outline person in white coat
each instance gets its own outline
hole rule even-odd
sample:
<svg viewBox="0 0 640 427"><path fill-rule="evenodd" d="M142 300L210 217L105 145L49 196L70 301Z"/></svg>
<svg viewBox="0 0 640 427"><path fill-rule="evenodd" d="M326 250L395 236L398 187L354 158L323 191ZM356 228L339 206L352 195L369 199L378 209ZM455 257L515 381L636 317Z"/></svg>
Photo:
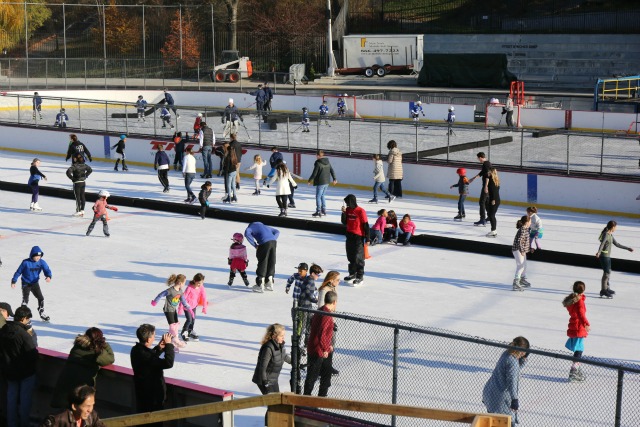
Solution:
<svg viewBox="0 0 640 427"><path fill-rule="evenodd" d="M294 189L297 187L297 183L293 179L284 161L276 165L276 172L269 182L269 185L275 182L276 184L276 200L280 209L280 213L279 216L287 216L287 198L291 193L290 182Z"/></svg>
<svg viewBox="0 0 640 427"><path fill-rule="evenodd" d="M189 146L186 150L183 160L183 176L185 180L185 188L187 192L187 199L184 200L185 203L194 203L197 199L195 195L191 189L191 184L195 178L196 170L196 159L192 154L192 150Z"/></svg>

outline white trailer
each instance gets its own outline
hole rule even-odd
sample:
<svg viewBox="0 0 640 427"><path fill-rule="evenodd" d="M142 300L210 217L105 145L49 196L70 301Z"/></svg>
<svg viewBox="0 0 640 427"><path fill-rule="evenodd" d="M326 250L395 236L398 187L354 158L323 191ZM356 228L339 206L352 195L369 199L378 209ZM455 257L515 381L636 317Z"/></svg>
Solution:
<svg viewBox="0 0 640 427"><path fill-rule="evenodd" d="M424 54L423 35L379 35L349 35L343 37L343 67L335 71L341 74L363 74L368 77L375 75L381 77L393 71L400 72L412 71L415 65L422 63Z"/></svg>

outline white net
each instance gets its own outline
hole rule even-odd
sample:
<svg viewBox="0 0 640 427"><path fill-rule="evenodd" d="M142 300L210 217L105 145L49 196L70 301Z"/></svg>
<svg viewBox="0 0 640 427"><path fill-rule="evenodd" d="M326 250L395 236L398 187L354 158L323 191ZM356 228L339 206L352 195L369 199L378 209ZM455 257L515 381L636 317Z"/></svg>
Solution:
<svg viewBox="0 0 640 427"><path fill-rule="evenodd" d="M329 109L328 115L331 117L336 117L340 116L338 104L341 99L344 101L344 117L355 118L360 118L357 112L357 107L356 96L330 95L323 95L323 101L326 101Z"/></svg>

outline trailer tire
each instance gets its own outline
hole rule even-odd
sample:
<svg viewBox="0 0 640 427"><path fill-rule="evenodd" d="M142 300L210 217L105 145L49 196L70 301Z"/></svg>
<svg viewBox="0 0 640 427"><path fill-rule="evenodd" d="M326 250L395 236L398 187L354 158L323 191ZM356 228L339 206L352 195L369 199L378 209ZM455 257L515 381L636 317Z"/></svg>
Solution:
<svg viewBox="0 0 640 427"><path fill-rule="evenodd" d="M364 75L369 78L374 76L374 70L371 68L366 68L364 71Z"/></svg>
<svg viewBox="0 0 640 427"><path fill-rule="evenodd" d="M229 82L234 83L238 82L240 79L240 74L236 71L235 71L228 74L228 78Z"/></svg>
<svg viewBox="0 0 640 427"><path fill-rule="evenodd" d="M376 70L376 75L379 77L384 77L386 73L385 68L383 67L381 67Z"/></svg>
<svg viewBox="0 0 640 427"><path fill-rule="evenodd" d="M215 81L218 82L222 82L226 81L227 75L225 71L216 71L215 74Z"/></svg>

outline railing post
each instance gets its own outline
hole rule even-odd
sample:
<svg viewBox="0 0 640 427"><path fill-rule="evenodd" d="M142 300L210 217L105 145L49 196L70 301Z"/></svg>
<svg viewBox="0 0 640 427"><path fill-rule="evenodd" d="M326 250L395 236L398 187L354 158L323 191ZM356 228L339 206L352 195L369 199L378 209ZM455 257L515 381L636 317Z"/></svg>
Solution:
<svg viewBox="0 0 640 427"><path fill-rule="evenodd" d="M447 132L447 155L446 159L448 163L449 162L450 148L450 139L451 133L450 131L451 127L449 124Z"/></svg>
<svg viewBox="0 0 640 427"><path fill-rule="evenodd" d="M286 130L287 134L287 145L288 151L290 148L290 138L289 131L290 119L288 115L287 116Z"/></svg>
<svg viewBox="0 0 640 427"><path fill-rule="evenodd" d="M262 116L258 115L258 120L257 120L259 136L259 146L261 146L261 124Z"/></svg>
<svg viewBox="0 0 640 427"><path fill-rule="evenodd" d="M348 153L350 157L352 153L351 150L351 121L349 118L348 123Z"/></svg>
<svg viewBox="0 0 640 427"><path fill-rule="evenodd" d="M320 148L320 120L318 117L317 124L317 144L316 150L319 150Z"/></svg>
<svg viewBox="0 0 640 427"><path fill-rule="evenodd" d="M109 128L108 123L109 125L108 116L108 101L105 101L105 128L106 132L109 132Z"/></svg>
<svg viewBox="0 0 640 427"><path fill-rule="evenodd" d="M624 379L624 370L620 369L618 371L618 377L616 395L616 407L614 427L620 427L621 425L622 398L623 387Z"/></svg>
<svg viewBox="0 0 640 427"><path fill-rule="evenodd" d="M87 90L87 61L85 58L84 63L84 74L85 86L85 90Z"/></svg>
<svg viewBox="0 0 640 427"><path fill-rule="evenodd" d="M570 136L568 133L567 135L566 151L567 157L567 175L571 174L570 173Z"/></svg>
<svg viewBox="0 0 640 427"><path fill-rule="evenodd" d="M398 385L398 351L399 329L394 327L393 352L393 367L392 376L392 403L397 405ZM391 425L396 427L396 417L394 414L392 417Z"/></svg>
<svg viewBox="0 0 640 427"><path fill-rule="evenodd" d="M128 125L128 112L127 110L128 104L125 104L125 124L126 134L130 133L129 132Z"/></svg>
<svg viewBox="0 0 640 427"><path fill-rule="evenodd" d="M17 107L18 124L20 124L21 123L20 118L20 95L18 95L17 98Z"/></svg>
<svg viewBox="0 0 640 427"><path fill-rule="evenodd" d="M415 146L416 158L416 162L419 162L419 157L418 138L418 126L414 126L415 134Z"/></svg>
<svg viewBox="0 0 640 427"><path fill-rule="evenodd" d="M293 393L300 394L301 390L300 391L298 386L299 370L300 369L299 362L299 336L297 335L299 320L297 315L298 311L295 307L293 310L293 322L292 345L292 351L291 355L292 359L292 375L291 382L292 380L291 388Z"/></svg>
<svg viewBox="0 0 640 427"><path fill-rule="evenodd" d="M522 129L520 133L521 137L520 156L520 168L524 167L523 166L523 152L524 136L524 132Z"/></svg>
<svg viewBox="0 0 640 427"><path fill-rule="evenodd" d="M603 132L601 139L601 150L600 169L600 174L604 173L603 172L603 164L604 154L605 136Z"/></svg>
<svg viewBox="0 0 640 427"><path fill-rule="evenodd" d="M78 118L80 130L82 131L82 127L81 112L80 101L77 101L78 105ZM85 63L86 65L86 60Z"/></svg>
<svg viewBox="0 0 640 427"><path fill-rule="evenodd" d="M382 121L380 121L379 124L379 152L381 155L382 151Z"/></svg>

